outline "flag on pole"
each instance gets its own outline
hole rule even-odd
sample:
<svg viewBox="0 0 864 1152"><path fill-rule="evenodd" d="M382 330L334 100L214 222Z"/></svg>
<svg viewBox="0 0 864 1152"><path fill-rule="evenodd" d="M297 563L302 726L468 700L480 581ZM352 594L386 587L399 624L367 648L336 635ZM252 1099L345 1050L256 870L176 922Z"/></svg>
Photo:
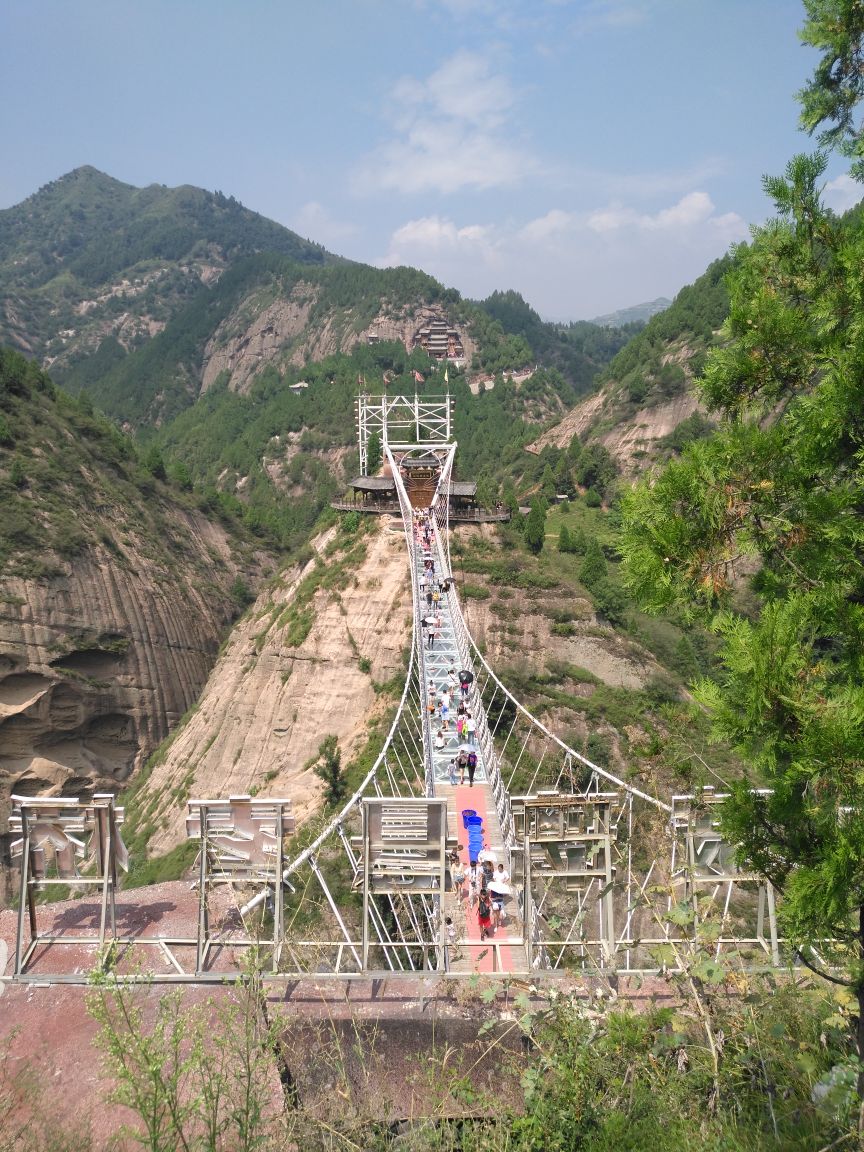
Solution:
<svg viewBox="0 0 864 1152"><path fill-rule="evenodd" d="M449 383L449 367L445 368L444 379L445 383Z"/></svg>
<svg viewBox="0 0 864 1152"><path fill-rule="evenodd" d="M414 369L413 374L414 381L419 384L425 383L422 373Z"/></svg>

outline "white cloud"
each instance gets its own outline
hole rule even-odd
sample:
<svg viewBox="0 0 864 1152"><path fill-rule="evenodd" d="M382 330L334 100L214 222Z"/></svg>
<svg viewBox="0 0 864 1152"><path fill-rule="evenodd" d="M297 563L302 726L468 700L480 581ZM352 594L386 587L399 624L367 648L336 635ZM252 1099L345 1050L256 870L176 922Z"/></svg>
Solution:
<svg viewBox="0 0 864 1152"><path fill-rule="evenodd" d="M495 289L516 288L543 316L568 319L592 316L663 295L671 296L702 273L709 263L724 253L732 242L747 237L746 224L736 212L718 213L708 193L696 189L652 213L641 212L626 204L615 203L588 213L556 207L524 223L458 223L448 216L429 215L410 220L392 232L386 256L374 261L380 265L406 264L416 266L474 298L483 298Z"/></svg>
<svg viewBox="0 0 864 1152"><path fill-rule="evenodd" d="M714 213L715 206L709 195L702 191L693 191L685 195L674 204L651 214L638 212L631 207L615 203L588 215L587 225L593 231L599 234L631 229L646 232L683 233L707 225L721 232L732 240L745 238L748 229L742 218L735 213L727 213L717 217Z"/></svg>
<svg viewBox="0 0 864 1152"><path fill-rule="evenodd" d="M826 183L823 194L823 202L836 213L843 213L857 204L864 196L864 186L846 173Z"/></svg>
<svg viewBox="0 0 864 1152"><path fill-rule="evenodd" d="M505 129L517 97L506 77L493 73L487 59L474 53L459 51L424 81L406 76L393 87L389 117L396 134L369 155L355 174L354 186L364 192L394 191L411 194L435 190L447 194L468 187L485 189L515 184L538 166L528 153L514 144Z"/></svg>
<svg viewBox="0 0 864 1152"><path fill-rule="evenodd" d="M444 256L469 253L487 259L492 256L495 245L492 228L486 225L474 224L458 227L449 219L434 215L409 221L395 230L392 235L387 255L375 262L381 266L391 266L409 263L420 263Z"/></svg>
<svg viewBox="0 0 864 1152"><path fill-rule="evenodd" d="M714 209L714 205L707 193L698 191L689 193L683 197L674 205L660 211L654 217L646 217L645 227L677 230L702 223L710 218Z"/></svg>
<svg viewBox="0 0 864 1152"><path fill-rule="evenodd" d="M640 216L633 208L626 208L619 204L614 203L605 208L592 212L587 219L588 227L597 233L612 232L638 224Z"/></svg>
<svg viewBox="0 0 864 1152"><path fill-rule="evenodd" d="M520 232L520 238L530 242L543 242L567 232L575 225L577 218L575 214L558 209L552 209L543 216L535 219L523 226Z"/></svg>

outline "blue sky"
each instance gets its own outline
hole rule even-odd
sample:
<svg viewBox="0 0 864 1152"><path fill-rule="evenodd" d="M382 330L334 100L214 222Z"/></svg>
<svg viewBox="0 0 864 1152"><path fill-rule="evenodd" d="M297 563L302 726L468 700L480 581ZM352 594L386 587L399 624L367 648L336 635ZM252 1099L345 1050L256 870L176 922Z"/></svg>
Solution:
<svg viewBox="0 0 864 1152"><path fill-rule="evenodd" d="M797 129L796 92L810 75L816 55L796 38L804 13L797 0L195 0L5 0L0 13L0 112L5 162L0 169L0 207L9 207L74 167L87 163L131 184L191 184L235 195L244 204L351 258L377 264L411 263L472 297L514 287L547 318L577 320L677 291L770 212L760 184L762 173L779 174L793 153L814 147ZM859 197L840 160L832 160L826 196L833 207L846 208Z"/></svg>

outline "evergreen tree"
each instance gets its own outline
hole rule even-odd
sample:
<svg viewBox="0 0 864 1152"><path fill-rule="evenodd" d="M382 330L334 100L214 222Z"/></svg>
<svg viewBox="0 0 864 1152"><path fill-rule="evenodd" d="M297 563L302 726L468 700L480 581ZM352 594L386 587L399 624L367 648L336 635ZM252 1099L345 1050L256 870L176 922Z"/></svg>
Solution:
<svg viewBox="0 0 864 1152"><path fill-rule="evenodd" d="M572 549L570 533L566 524L562 524L559 532L558 549L559 553L570 553Z"/></svg>
<svg viewBox="0 0 864 1152"><path fill-rule="evenodd" d="M367 445L367 475L372 476L376 475L381 466L383 457L383 449L380 435L373 431L369 437Z"/></svg>
<svg viewBox="0 0 864 1152"><path fill-rule="evenodd" d="M9 473L9 479L13 486L18 489L23 489L27 484L27 479L21 459L16 455L12 461Z"/></svg>
<svg viewBox="0 0 864 1152"><path fill-rule="evenodd" d="M596 539L591 539L587 546L584 559L580 568L579 575L580 582L590 591L607 577L607 562L600 546Z"/></svg>
<svg viewBox="0 0 864 1152"><path fill-rule="evenodd" d="M167 480L167 472L162 454L157 445L152 445L148 450L144 458L144 467L156 478L163 481Z"/></svg>
<svg viewBox="0 0 864 1152"><path fill-rule="evenodd" d="M517 515L519 510L519 503L512 478L509 475L505 480L503 487L502 496L503 503L509 510L513 516Z"/></svg>
<svg viewBox="0 0 864 1152"><path fill-rule="evenodd" d="M820 127L819 142L853 159L852 173L860 180L864 175L864 131L860 122L856 124L853 113L864 95L864 71L862 67L862 43L864 39L864 6L857 0L804 0L807 19L801 32L801 40L823 52L813 77L799 95L801 103L801 126L812 134Z"/></svg>
<svg viewBox="0 0 864 1152"><path fill-rule="evenodd" d="M344 798L347 792L347 786L341 764L341 753L338 747L338 738L331 734L326 737L319 746L318 753L318 761L314 768L315 774L325 783L325 795L328 802L332 804L338 804Z"/></svg>
<svg viewBox="0 0 864 1152"><path fill-rule="evenodd" d="M555 478L550 464L547 460L543 473L541 481L541 490L544 498L550 503L554 500L556 493Z"/></svg>
<svg viewBox="0 0 864 1152"><path fill-rule="evenodd" d="M546 510L544 504L541 500L535 499L531 505L531 510L525 521L523 534L526 545L535 555L541 552L544 544L545 532L545 522Z"/></svg>
<svg viewBox="0 0 864 1152"><path fill-rule="evenodd" d="M576 494L575 486L573 482L571 465L567 457L566 453L562 453L558 461L554 470L554 490L556 494L563 494L569 498Z"/></svg>
<svg viewBox="0 0 864 1152"><path fill-rule="evenodd" d="M575 475L577 482L587 489L594 489L601 496L605 493L617 474L617 466L609 451L602 445L593 442L581 452L578 464L575 469Z"/></svg>
<svg viewBox="0 0 864 1152"><path fill-rule="evenodd" d="M804 963L836 982L845 980L858 1000L859 1093L864 1094L864 806L861 799L861 767L864 762L864 414L864 342L859 338L864 286L864 233L856 215L844 223L822 209L818 190L827 160L820 155L794 157L783 177L764 180L780 216L758 231L729 278L731 308L721 346L710 354L700 389L703 402L722 417L715 435L693 444L655 480L639 484L623 502L627 582L648 610L678 603L691 613L700 606L721 638L719 679L700 683L697 696L711 709L716 734L732 744L749 768L723 809L722 828L745 866L768 878L784 894L779 909L782 933ZM757 559L757 609L747 616L737 611L731 594ZM851 10L860 4L808 3L811 14ZM862 26L848 23L860 61Z"/></svg>
<svg viewBox="0 0 864 1152"><path fill-rule="evenodd" d="M584 529L581 525L577 525L570 533L570 549L574 554L584 555L588 546L588 540Z"/></svg>

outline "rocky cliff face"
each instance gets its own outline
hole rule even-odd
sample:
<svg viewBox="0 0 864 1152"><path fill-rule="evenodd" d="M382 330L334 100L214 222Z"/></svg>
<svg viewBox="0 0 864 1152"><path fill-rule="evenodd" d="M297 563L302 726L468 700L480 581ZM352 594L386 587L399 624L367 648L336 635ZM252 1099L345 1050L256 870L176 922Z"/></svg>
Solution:
<svg viewBox="0 0 864 1152"><path fill-rule="evenodd" d="M150 852L164 852L183 839L185 800L191 796L216 797L259 790L262 795L290 796L299 822L319 806L322 786L310 763L325 735L337 735L344 765L364 739L369 721L378 715L380 706L375 686L401 671L411 626L410 589L401 520L366 521L367 533L357 538L346 537L334 528L314 541L314 557L301 571L273 582L236 627L208 679L195 712L176 737L163 761L155 766L135 804L151 831Z"/></svg>
<svg viewBox="0 0 864 1152"><path fill-rule="evenodd" d="M256 374L268 364L274 364L280 371L320 360L335 353L349 354L358 343L386 341L400 342L410 351L418 330L434 321L447 320L446 311L434 305L416 305L399 309L382 309L371 323L361 329L352 308L334 308L315 320L311 313L319 294L319 286L302 280L294 286L289 295L272 301L267 298L270 289L258 290L245 297L215 331L205 349L200 391L205 392L220 378L225 379L232 390L244 393L248 391ZM465 358L470 363L477 346L468 333L460 329Z"/></svg>
<svg viewBox="0 0 864 1152"><path fill-rule="evenodd" d="M100 789L119 790L196 699L205 682L234 609L228 589L237 571L227 534L203 518L188 511L178 528L201 558L200 566L179 557L170 569L144 547L118 553L97 545L62 566L62 573L40 581L11 577L0 582L0 827L4 827L11 794L80 796Z"/></svg>
<svg viewBox="0 0 864 1152"><path fill-rule="evenodd" d="M255 315L255 301L247 298L234 314L217 327L205 350L200 391L206 391L225 373L234 391L247 392L254 374L268 363L281 358L284 350L292 345L306 328L316 293L313 286L297 284L287 299L281 298L264 307ZM290 363L303 364L304 360L301 348L288 358Z"/></svg>
<svg viewBox="0 0 864 1152"><path fill-rule="evenodd" d="M686 392L665 402L642 408L631 414L624 414L619 410L618 397L604 389L584 400L568 413L557 425L546 432L529 446L529 451L540 452L546 444L564 449L577 433L582 439L586 437L605 446L617 460L625 474L633 475L643 470L658 446L658 442L673 432L677 426L694 413L702 410L693 392Z"/></svg>

